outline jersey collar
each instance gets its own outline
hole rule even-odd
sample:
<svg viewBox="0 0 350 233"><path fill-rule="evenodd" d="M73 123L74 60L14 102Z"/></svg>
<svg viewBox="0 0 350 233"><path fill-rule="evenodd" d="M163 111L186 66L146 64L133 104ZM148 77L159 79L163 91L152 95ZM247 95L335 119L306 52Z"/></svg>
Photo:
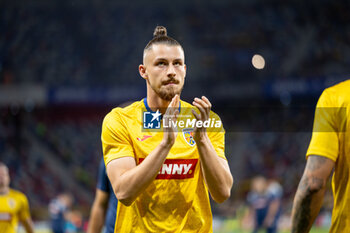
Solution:
<svg viewBox="0 0 350 233"><path fill-rule="evenodd" d="M143 99L144 104L148 112L155 112L151 110L147 102L147 97ZM181 110L181 101L179 101L179 110L178 108L180 114Z"/></svg>

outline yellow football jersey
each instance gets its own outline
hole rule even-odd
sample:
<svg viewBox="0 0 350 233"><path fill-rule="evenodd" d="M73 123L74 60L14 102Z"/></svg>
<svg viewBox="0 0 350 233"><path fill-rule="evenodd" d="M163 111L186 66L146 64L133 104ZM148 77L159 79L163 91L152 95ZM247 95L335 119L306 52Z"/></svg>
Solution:
<svg viewBox="0 0 350 233"><path fill-rule="evenodd" d="M28 201L24 194L16 190L10 189L8 193L4 195L0 195L0 233L16 233L17 231L18 221L27 220L30 216Z"/></svg>
<svg viewBox="0 0 350 233"><path fill-rule="evenodd" d="M350 80L348 80L331 87L324 90L317 104L315 115L314 127L311 141L307 152L307 156L312 155L318 155L326 157L336 162L332 181L332 186L334 198L334 204L332 216L332 223L330 232L347 232L350 228L350 182L349 178L350 174Z"/></svg>
<svg viewBox="0 0 350 233"><path fill-rule="evenodd" d="M212 232L212 217L208 192L201 170L199 154L192 135L193 117L191 110L196 108L184 101L180 101L180 114L178 118L178 134L176 140L158 174L154 181L136 199L132 205L128 207L119 202L118 205L115 232ZM115 159L128 156L135 158L136 164L140 164L159 144L163 137L163 131L160 124L153 121L158 115L148 115L151 111L147 104L147 100L143 99L124 108L114 108L104 119L101 137L102 141L105 164ZM224 129L219 123L220 119L215 113L211 112L210 117L211 121L210 126L212 130L208 129L208 135L219 157L225 158L224 149ZM153 129L148 128L154 122Z"/></svg>

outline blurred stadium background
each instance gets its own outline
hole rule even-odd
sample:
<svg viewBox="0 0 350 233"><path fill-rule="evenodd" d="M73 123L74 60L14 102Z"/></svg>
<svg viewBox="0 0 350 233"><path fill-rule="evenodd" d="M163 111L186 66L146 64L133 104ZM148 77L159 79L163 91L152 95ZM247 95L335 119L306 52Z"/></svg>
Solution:
<svg viewBox="0 0 350 233"><path fill-rule="evenodd" d="M292 201L305 164L305 154L311 135L314 108L318 98L324 88L348 78L350 67L350 1L313 0L307 1L208 0L194 1L179 0L170 2L155 1L49 0L0 0L0 160L9 165L12 181L11 186L24 192L29 198L33 218L38 230L47 230L49 201L62 191L69 191L75 195L76 224L85 229L91 204L94 197L98 165L102 153L100 139L101 125L104 115L114 107L124 102L142 99L146 94L144 80L139 77L137 67L142 61L142 52L156 25L167 26L169 35L177 39L184 46L188 72L182 99L190 102L194 97L205 95L213 102L213 110L221 116L227 133L226 142L226 153L235 181L230 200L221 205L213 204L214 232L249 232L249 223L245 224L246 195L250 188L250 179L256 175L278 180L283 187L283 213L280 223L283 232L289 228ZM327 232L332 208L331 192L329 191L313 232ZM252 57L257 54L261 56L252 63Z"/></svg>

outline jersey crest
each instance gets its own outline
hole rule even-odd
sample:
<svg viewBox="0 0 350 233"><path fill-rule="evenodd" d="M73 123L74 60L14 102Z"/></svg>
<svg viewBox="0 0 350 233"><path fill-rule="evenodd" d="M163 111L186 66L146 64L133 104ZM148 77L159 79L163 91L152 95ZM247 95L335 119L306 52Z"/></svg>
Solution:
<svg viewBox="0 0 350 233"><path fill-rule="evenodd" d="M183 136L185 140L190 146L194 146L195 145L195 141L193 137L193 129L191 128L184 128L186 129L182 129L183 135Z"/></svg>
<svg viewBox="0 0 350 233"><path fill-rule="evenodd" d="M8 201L8 205L11 209L15 208L16 203L14 199L10 198L8 198L7 203Z"/></svg>

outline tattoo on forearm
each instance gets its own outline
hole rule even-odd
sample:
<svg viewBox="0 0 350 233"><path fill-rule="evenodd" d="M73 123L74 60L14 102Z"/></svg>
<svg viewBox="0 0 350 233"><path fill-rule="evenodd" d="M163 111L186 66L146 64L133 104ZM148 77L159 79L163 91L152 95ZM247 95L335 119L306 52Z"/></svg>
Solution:
<svg viewBox="0 0 350 233"><path fill-rule="evenodd" d="M312 220L311 211L311 206L313 195L320 191L324 185L324 180L315 177L309 178L304 176L299 185L298 190L298 195L296 201L296 210L293 221L296 223L293 227L292 232L295 233L300 232L304 232L308 229L310 225Z"/></svg>
<svg viewBox="0 0 350 233"><path fill-rule="evenodd" d="M306 169L310 171L313 171L321 168L329 159L321 156L311 156L309 157L310 161L307 163L307 167Z"/></svg>
<svg viewBox="0 0 350 233"><path fill-rule="evenodd" d="M295 233L305 232L309 229L314 217L311 213L311 208L313 196L321 190L324 186L325 181L323 179L315 177L303 176L303 177L299 184L296 198L295 203L295 212L293 218L293 225L292 232ZM327 161L327 159L319 156L313 156L308 159L312 159L308 162L306 170L313 171L321 168L323 164Z"/></svg>
<svg viewBox="0 0 350 233"><path fill-rule="evenodd" d="M296 212L294 216L294 220L293 221L297 224L294 224L292 229L292 233L298 233L306 231L308 229L311 218L311 196L307 196L302 200L300 200L300 197L297 201L297 208Z"/></svg>

